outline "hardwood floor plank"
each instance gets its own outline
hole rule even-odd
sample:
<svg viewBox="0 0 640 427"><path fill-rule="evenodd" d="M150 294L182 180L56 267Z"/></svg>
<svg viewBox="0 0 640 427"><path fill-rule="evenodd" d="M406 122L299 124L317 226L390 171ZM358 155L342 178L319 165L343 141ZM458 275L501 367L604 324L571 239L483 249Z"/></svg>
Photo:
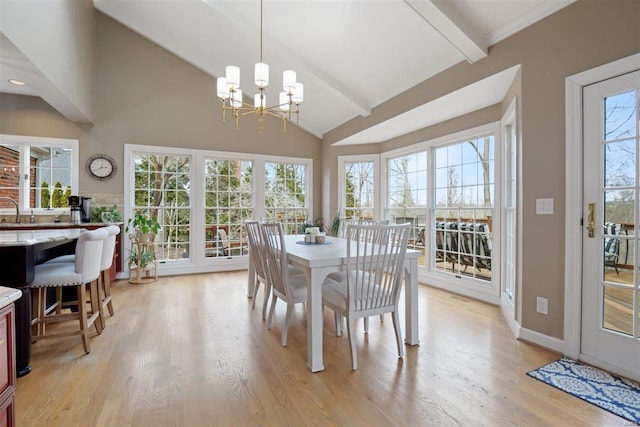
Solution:
<svg viewBox="0 0 640 427"><path fill-rule="evenodd" d="M33 346L32 373L17 380L16 413L19 426L302 426L306 425L369 426L621 426L628 423L618 417L527 376L526 372L557 359L557 354L514 339L499 308L432 288L420 286L420 346L405 346L405 359L398 359L392 322L388 315L383 322L371 318L369 334L364 334L362 322L356 324L359 370L351 371L348 336L335 337L332 312L324 313L324 343L325 371L313 374L306 369L306 310L298 305L292 317L287 348L280 347L280 334L284 318L284 303L277 306L271 331L261 319L262 293L253 311L246 295L246 271L162 278L153 284L131 285L121 280L112 285L112 296L116 312L101 335L91 337L91 354L85 355L77 337L36 342Z"/></svg>

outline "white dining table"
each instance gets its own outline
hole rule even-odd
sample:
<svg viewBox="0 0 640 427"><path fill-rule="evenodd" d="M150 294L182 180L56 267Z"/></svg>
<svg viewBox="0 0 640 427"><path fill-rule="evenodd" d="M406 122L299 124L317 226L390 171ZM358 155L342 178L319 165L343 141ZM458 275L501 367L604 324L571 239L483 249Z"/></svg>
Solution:
<svg viewBox="0 0 640 427"><path fill-rule="evenodd" d="M327 275L333 272L346 269L348 240L334 237L327 237L325 244L298 244L304 241L304 235L287 235L285 241L289 264L304 272L306 276L308 286L307 309L307 347L308 352L307 365L312 372L318 372L324 370L323 357L323 330L324 316L322 302L322 284ZM408 249L405 258L405 277L404 284L405 306L405 343L409 345L418 345L418 300L417 277L417 259L422 255L420 251ZM248 285L248 295L252 297L255 284L255 274L250 261Z"/></svg>

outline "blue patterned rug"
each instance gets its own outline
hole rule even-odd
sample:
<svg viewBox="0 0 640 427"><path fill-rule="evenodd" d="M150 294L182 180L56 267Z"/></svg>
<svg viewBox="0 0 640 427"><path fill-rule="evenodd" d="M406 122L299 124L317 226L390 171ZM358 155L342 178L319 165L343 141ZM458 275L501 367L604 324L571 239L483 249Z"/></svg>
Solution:
<svg viewBox="0 0 640 427"><path fill-rule="evenodd" d="M583 364L567 358L563 358L527 373L532 377L606 410L635 423L640 425L640 385L631 381L623 379L596 368Z"/></svg>

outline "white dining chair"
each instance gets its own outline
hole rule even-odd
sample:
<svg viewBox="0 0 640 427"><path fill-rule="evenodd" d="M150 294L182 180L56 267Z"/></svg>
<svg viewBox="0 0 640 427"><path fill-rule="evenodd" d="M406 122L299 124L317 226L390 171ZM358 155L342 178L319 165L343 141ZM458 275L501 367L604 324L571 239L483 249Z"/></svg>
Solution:
<svg viewBox="0 0 640 427"><path fill-rule="evenodd" d="M37 307L36 316L32 323L38 331L33 338L38 339L74 335L80 335L85 353L90 353L89 328L94 324L98 335L103 331L99 321L99 304L97 286L97 280L100 274L104 241L109 234L104 228L94 230L82 232L77 241L74 262L45 263L35 266L35 276L30 286L34 291ZM78 306L78 313L60 313L60 291L62 287L75 287L77 291L77 301L70 303ZM79 330L72 332L64 332L52 334L45 331L44 324L63 321L66 320L79 320ZM49 287L56 288L57 300L57 308L55 312L46 306L46 291ZM87 308L87 300L91 306L91 313ZM89 294L87 295L87 286L89 286Z"/></svg>
<svg viewBox="0 0 640 427"><path fill-rule="evenodd" d="M247 220L245 223L248 239L250 260L254 267L255 280L252 298L252 308L255 308L257 296L261 283L264 284L264 296L262 312L262 319L266 320L266 311L268 302L271 295L271 285L267 278L264 265L264 246L262 242L262 234L259 222L257 221Z"/></svg>
<svg viewBox="0 0 640 427"><path fill-rule="evenodd" d="M409 233L409 224L401 225L349 225L347 229L347 238L350 242L347 247L347 268L343 280L338 282L327 278L323 284L323 305L334 311L337 336L342 335L342 317L346 317L351 354L352 369L357 370L357 357L354 330L354 323L357 318L365 318L391 312L398 350L398 355L401 359L404 355L398 310L400 292L403 279L404 263Z"/></svg>
<svg viewBox="0 0 640 427"><path fill-rule="evenodd" d="M268 280L271 284L272 288L272 293L271 304L267 324L268 329L271 330L273 316L278 298L287 304L284 326L282 330L281 345L286 347L288 330L294 307L298 303L306 303L307 299L307 286L305 274L289 274L288 259L284 238L283 224L277 223L271 224L260 224L260 228L262 232L264 249L263 251L265 272Z"/></svg>
<svg viewBox="0 0 640 427"><path fill-rule="evenodd" d="M350 225L385 225L389 224L389 220L374 220L355 218L350 219L345 219L340 222L338 237L345 239L348 239L347 230ZM327 279L339 282L344 281L346 277L346 271L331 272L327 277ZM364 317L364 328L365 334L369 329L369 317ZM382 313L379 317L381 322L385 319Z"/></svg>

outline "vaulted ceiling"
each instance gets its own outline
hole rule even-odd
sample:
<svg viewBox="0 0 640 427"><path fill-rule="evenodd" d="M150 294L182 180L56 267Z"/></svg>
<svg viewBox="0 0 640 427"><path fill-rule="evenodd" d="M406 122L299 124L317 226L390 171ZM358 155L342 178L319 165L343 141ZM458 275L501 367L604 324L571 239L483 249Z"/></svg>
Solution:
<svg viewBox="0 0 640 427"><path fill-rule="evenodd" d="M373 108L438 73L462 61L474 62L488 56L488 47L566 6L575 0L263 0L263 60L270 65L270 83L267 89L268 105L276 103L282 82L282 70L293 69L305 87L305 99L301 107L300 126L317 137L357 116L367 116ZM201 0L146 1L126 0L93 0L95 8L214 77L224 75L226 65L238 65L241 70L241 86L246 96L251 97L256 90L253 80L253 64L260 61L260 1ZM5 38L0 35L0 91L40 96L47 88L46 78ZM488 82L465 94L466 99L478 97L475 107L497 101L483 98L488 84L504 80L506 76L498 76L496 81ZM373 129L366 138L344 143L373 142L398 132L387 128L380 134ZM7 78L20 78L24 75L30 86L19 88L6 83ZM442 99L436 111L451 110L453 99ZM448 115L463 114L453 109ZM403 126L397 120L394 127Z"/></svg>

